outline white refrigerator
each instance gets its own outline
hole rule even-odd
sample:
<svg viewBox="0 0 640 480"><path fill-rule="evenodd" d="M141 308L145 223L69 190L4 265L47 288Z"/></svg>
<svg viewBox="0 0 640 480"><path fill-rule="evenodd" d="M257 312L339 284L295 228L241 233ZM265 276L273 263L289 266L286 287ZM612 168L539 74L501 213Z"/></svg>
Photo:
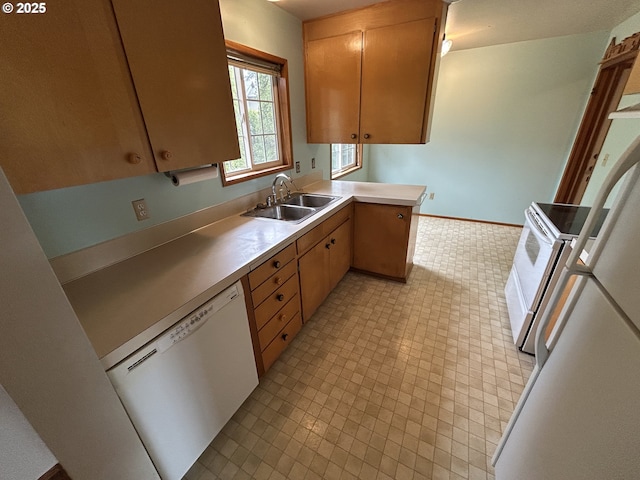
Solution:
<svg viewBox="0 0 640 480"><path fill-rule="evenodd" d="M536 340L536 366L493 457L497 480L589 480L640 479L640 164L640 136L625 153L605 182L582 232L588 232L612 188L625 172L624 182L598 238L591 248L586 265L580 265L578 258L587 239L581 234L552 297L550 308L545 312L539 333L544 332L554 306L558 304L563 289L570 277L577 276L575 287L562 310L551 339L546 343L541 333Z"/></svg>

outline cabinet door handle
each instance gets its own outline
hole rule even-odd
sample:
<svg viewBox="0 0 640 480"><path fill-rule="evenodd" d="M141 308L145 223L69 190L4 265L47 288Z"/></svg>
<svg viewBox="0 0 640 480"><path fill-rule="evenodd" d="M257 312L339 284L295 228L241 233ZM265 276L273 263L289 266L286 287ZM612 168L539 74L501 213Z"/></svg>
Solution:
<svg viewBox="0 0 640 480"><path fill-rule="evenodd" d="M335 245L336 241L336 239L334 238L331 239L331 244Z"/></svg>
<svg viewBox="0 0 640 480"><path fill-rule="evenodd" d="M281 293L276 296L276 299L281 302L283 301L285 297L283 293L282 295Z"/></svg>
<svg viewBox="0 0 640 480"><path fill-rule="evenodd" d="M286 314L282 314L279 316L279 320L283 322L287 320L287 316Z"/></svg>
<svg viewBox="0 0 640 480"><path fill-rule="evenodd" d="M288 333L283 333L281 337L283 341L286 341L288 336Z"/></svg>
<svg viewBox="0 0 640 480"><path fill-rule="evenodd" d="M365 133L364 136L365 139L369 139L370 137L371 136L367 133Z"/></svg>
<svg viewBox="0 0 640 480"><path fill-rule="evenodd" d="M138 164L142 161L142 157L140 154L136 153L130 153L127 157L127 161L132 164Z"/></svg>
<svg viewBox="0 0 640 480"><path fill-rule="evenodd" d="M281 262L276 260L276 261L273 262L274 269L275 268L280 268L281 264Z"/></svg>
<svg viewBox="0 0 640 480"><path fill-rule="evenodd" d="M275 277L274 279L274 283L278 285L280 285L282 283L282 279L279 277Z"/></svg>
<svg viewBox="0 0 640 480"><path fill-rule="evenodd" d="M400 213L398 215L397 213L397 218L402 220L404 217L404 215Z"/></svg>
<svg viewBox="0 0 640 480"><path fill-rule="evenodd" d="M328 249L330 249L331 245L332 244L328 243L324 246Z"/></svg>
<svg viewBox="0 0 640 480"><path fill-rule="evenodd" d="M351 134L351 139L356 139L357 137L358 136L354 133Z"/></svg>
<svg viewBox="0 0 640 480"><path fill-rule="evenodd" d="M161 158L164 160L168 161L172 159L173 156L171 152L169 151L163 151L161 154Z"/></svg>

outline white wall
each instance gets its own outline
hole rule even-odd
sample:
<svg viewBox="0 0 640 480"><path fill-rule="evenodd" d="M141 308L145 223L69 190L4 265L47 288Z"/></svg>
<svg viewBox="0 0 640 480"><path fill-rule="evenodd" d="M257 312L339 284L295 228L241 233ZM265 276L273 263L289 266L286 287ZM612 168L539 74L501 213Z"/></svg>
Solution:
<svg viewBox="0 0 640 480"><path fill-rule="evenodd" d="M604 142L596 165L594 169L588 186L581 201L581 205L591 206L605 178L622 154L640 132L640 119L614 119ZM629 36L640 31L640 12L625 21L612 30L610 38L616 38L617 43ZM623 95L618 108L622 108L640 103L640 94ZM609 198L608 204L611 204L617 190L614 190Z"/></svg>
<svg viewBox="0 0 640 480"><path fill-rule="evenodd" d="M600 32L451 52L441 59L430 143L416 146L380 145L370 147L369 181L426 185L428 191L435 194L434 200L425 200L421 209L422 213L518 224L522 224L524 208L533 201L552 201L597 71L597 65L605 49L608 32Z"/></svg>

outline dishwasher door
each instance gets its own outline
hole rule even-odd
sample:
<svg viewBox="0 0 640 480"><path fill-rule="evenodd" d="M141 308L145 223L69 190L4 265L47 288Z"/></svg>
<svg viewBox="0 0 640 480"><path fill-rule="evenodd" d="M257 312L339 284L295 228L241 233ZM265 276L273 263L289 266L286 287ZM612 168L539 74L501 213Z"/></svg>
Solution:
<svg viewBox="0 0 640 480"><path fill-rule="evenodd" d="M258 380L242 287L238 282L202 306L155 340L107 372L131 419L163 480L180 480L258 384Z"/></svg>

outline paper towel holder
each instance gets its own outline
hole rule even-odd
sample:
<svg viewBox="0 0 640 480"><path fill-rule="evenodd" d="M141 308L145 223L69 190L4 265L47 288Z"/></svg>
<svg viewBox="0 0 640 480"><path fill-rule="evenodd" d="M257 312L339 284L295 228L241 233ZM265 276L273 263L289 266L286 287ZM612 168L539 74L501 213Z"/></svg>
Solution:
<svg viewBox="0 0 640 480"><path fill-rule="evenodd" d="M211 164L206 164L201 166L164 172L165 175L170 179L174 186L178 186L185 185L205 180L213 179L218 177L218 163L213 163Z"/></svg>

